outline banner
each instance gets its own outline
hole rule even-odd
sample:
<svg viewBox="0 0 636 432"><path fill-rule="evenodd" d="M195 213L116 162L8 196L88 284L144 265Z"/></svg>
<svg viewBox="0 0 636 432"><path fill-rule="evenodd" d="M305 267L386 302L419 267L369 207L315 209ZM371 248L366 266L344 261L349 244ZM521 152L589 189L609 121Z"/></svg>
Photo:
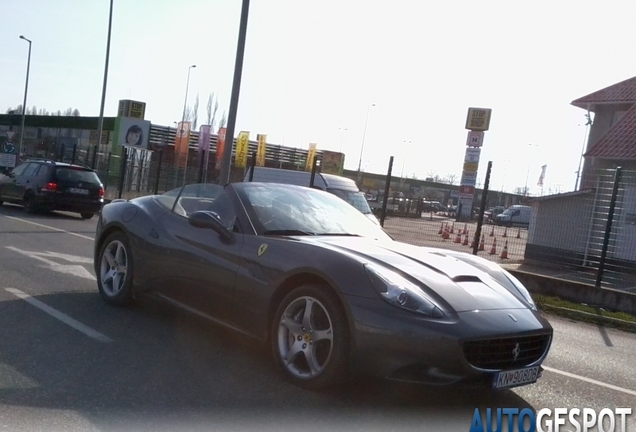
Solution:
<svg viewBox="0 0 636 432"><path fill-rule="evenodd" d="M256 166L265 166L266 144L266 135L264 134L257 134L257 141L258 143L256 161Z"/></svg>
<svg viewBox="0 0 636 432"><path fill-rule="evenodd" d="M150 129L150 121L129 117L117 117L115 127L116 141L115 145L131 147L146 150L148 147L148 141Z"/></svg>
<svg viewBox="0 0 636 432"><path fill-rule="evenodd" d="M305 171L311 171L313 166L313 162L315 157L317 143L310 143L306 162Z"/></svg>
<svg viewBox="0 0 636 432"><path fill-rule="evenodd" d="M537 185L541 187L543 187L545 175L547 167L547 165L543 165L541 168L541 173L538 180Z"/></svg>
<svg viewBox="0 0 636 432"><path fill-rule="evenodd" d="M177 130L175 140L175 159L179 160L186 155L189 143L190 131L190 122L179 122L177 126Z"/></svg>
<svg viewBox="0 0 636 432"><path fill-rule="evenodd" d="M223 154L225 145L226 129L225 127L220 127L217 136L217 141L215 159L215 169L220 170L222 159Z"/></svg>
<svg viewBox="0 0 636 432"><path fill-rule="evenodd" d="M246 165L249 149L249 131L242 131L238 134L237 138L235 158L235 167L244 168Z"/></svg>

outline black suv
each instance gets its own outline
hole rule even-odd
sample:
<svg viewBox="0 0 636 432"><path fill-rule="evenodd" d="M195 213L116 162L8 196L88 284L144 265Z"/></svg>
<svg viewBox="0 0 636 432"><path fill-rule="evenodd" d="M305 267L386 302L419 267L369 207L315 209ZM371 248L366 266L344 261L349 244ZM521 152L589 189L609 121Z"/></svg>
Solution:
<svg viewBox="0 0 636 432"><path fill-rule="evenodd" d="M27 212L60 210L80 213L81 217L85 219L91 219L95 213L100 211L103 205L104 188L97 174L89 168L81 165L34 159L26 161L11 170L5 175L0 175L0 205L4 202L21 204Z"/></svg>

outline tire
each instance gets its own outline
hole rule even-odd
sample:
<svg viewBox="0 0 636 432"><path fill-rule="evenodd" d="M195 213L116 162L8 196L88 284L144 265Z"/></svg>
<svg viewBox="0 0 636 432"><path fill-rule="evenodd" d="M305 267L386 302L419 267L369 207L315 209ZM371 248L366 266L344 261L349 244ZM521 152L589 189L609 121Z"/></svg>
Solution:
<svg viewBox="0 0 636 432"><path fill-rule="evenodd" d="M87 212L84 212L80 213L81 218L87 220L93 218L94 214L94 213Z"/></svg>
<svg viewBox="0 0 636 432"><path fill-rule="evenodd" d="M32 194L26 194L23 199L22 204L24 211L29 214L33 214L37 212L37 206L35 202L34 198Z"/></svg>
<svg viewBox="0 0 636 432"><path fill-rule="evenodd" d="M99 251L96 269L97 283L99 292L102 298L106 303L117 306L124 306L130 304L133 298L133 264L132 253L128 239L122 232L115 232L107 237Z"/></svg>
<svg viewBox="0 0 636 432"><path fill-rule="evenodd" d="M343 309L336 295L323 285L307 284L294 289L280 303L273 317L270 334L271 347L276 362L285 376L294 383L305 388L316 390L335 386L344 382L347 374L350 345L350 338L347 323ZM307 314L307 305L312 309Z"/></svg>

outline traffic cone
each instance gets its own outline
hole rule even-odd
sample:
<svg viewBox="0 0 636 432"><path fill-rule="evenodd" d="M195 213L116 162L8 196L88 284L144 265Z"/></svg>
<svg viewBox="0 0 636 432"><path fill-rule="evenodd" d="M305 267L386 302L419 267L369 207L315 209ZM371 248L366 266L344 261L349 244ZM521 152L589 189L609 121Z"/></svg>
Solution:
<svg viewBox="0 0 636 432"><path fill-rule="evenodd" d="M520 229L519 227L518 232L516 238L521 238L520 233Z"/></svg>
<svg viewBox="0 0 636 432"><path fill-rule="evenodd" d="M493 240L493 243L491 249L489 253L491 255L496 255L496 236Z"/></svg>
<svg viewBox="0 0 636 432"><path fill-rule="evenodd" d="M469 235L467 231L465 231L465 237L463 242L462 245L467 246L469 244L468 237Z"/></svg>
<svg viewBox="0 0 636 432"><path fill-rule="evenodd" d="M443 232L442 237L444 239L449 239L450 235L449 231L448 226L446 226Z"/></svg>
<svg viewBox="0 0 636 432"><path fill-rule="evenodd" d="M494 236L494 226L493 226L490 234L488 235L490 236Z"/></svg>
<svg viewBox="0 0 636 432"><path fill-rule="evenodd" d="M482 234L481 240L478 246L478 251L484 251L485 249L485 236L486 235Z"/></svg>
<svg viewBox="0 0 636 432"><path fill-rule="evenodd" d="M499 258L502 259L508 259L508 249L507 245L508 243L506 239L504 246L504 247Z"/></svg>
<svg viewBox="0 0 636 432"><path fill-rule="evenodd" d="M450 230L450 234L454 234L454 222L451 226Z"/></svg>
<svg viewBox="0 0 636 432"><path fill-rule="evenodd" d="M461 235L459 230L458 229L456 236L454 240L454 243L461 243L462 239L461 241Z"/></svg>
<svg viewBox="0 0 636 432"><path fill-rule="evenodd" d="M506 238L507 236L507 227L506 227L504 232L502 236L502 237Z"/></svg>
<svg viewBox="0 0 636 432"><path fill-rule="evenodd" d="M438 233L438 235L442 235L443 233L444 228L444 224L442 221L440 229Z"/></svg>

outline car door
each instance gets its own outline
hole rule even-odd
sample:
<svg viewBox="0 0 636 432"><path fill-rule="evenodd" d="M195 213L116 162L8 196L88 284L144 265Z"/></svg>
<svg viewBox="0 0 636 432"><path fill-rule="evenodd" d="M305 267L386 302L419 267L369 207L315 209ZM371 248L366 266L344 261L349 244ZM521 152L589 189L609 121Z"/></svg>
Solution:
<svg viewBox="0 0 636 432"><path fill-rule="evenodd" d="M236 274L243 242L239 227L235 228L236 216L234 201L223 187L211 184L196 184L184 186L171 212L165 214L160 220L168 237L165 265L161 272L166 276L166 281L159 288L160 296L210 316L229 322L233 322L233 293ZM217 213L225 225L236 232L235 241L229 242L222 240L218 233L211 229L192 227L187 217L197 210L207 210Z"/></svg>
<svg viewBox="0 0 636 432"><path fill-rule="evenodd" d="M25 163L16 167L11 171L9 175L10 179L8 179L6 183L2 185L2 190L1 194L3 199L14 201L21 200L23 196L23 192L24 174L27 169L33 164L30 163Z"/></svg>

